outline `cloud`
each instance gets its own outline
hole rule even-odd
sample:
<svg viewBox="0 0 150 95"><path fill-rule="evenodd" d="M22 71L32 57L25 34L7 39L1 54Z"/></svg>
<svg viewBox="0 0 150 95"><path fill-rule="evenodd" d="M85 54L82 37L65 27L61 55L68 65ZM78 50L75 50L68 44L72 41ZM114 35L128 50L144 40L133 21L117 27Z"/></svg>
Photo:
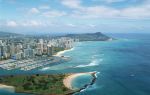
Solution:
<svg viewBox="0 0 150 95"><path fill-rule="evenodd" d="M97 26L94 24L89 24L88 26L92 28L95 28Z"/></svg>
<svg viewBox="0 0 150 95"><path fill-rule="evenodd" d="M54 10L50 10L52 11L49 11L42 13L43 16L48 17L59 17L67 15L66 14L66 12Z"/></svg>
<svg viewBox="0 0 150 95"><path fill-rule="evenodd" d="M9 16L4 16L7 14L3 13L2 18L4 20L6 20L4 23L0 21L0 26L2 26L2 28L13 30L14 29L20 28L20 30L28 30L32 29L34 32L36 28L38 32L39 30L37 29L46 30L51 30L57 31L55 30L63 31L64 28L64 31L76 31L81 30L82 32L84 31L86 32L90 30L93 31L94 29L101 30L101 29L106 30L111 30L115 29L118 31L122 30L127 31L126 29L134 29L137 27L139 28L143 23L143 25L142 29L146 28L148 32L148 28L150 17L150 2L145 2L140 3L135 1L141 1L139 0L131 0L133 1L127 0L89 0L89 3L85 0L54 0L54 2L51 1L51 5L49 0L46 1L50 3L44 3L46 2L36 4L37 6L38 7L32 6L33 5L29 6L24 1L25 5L27 6L23 6L24 9L20 11L12 9L12 11L8 10L6 9L7 13L14 13L11 17ZM19 5L16 5L15 9L19 9L23 8ZM116 4L108 4L110 3L118 3ZM134 20L127 20L129 19L136 19ZM117 28L121 27L120 30ZM144 19L149 19L147 20L142 20ZM98 1L99 2L94 2L94 1ZM120 5L124 5L123 7ZM115 5L119 5L119 7L117 6ZM135 25L134 27L131 25ZM10 21L7 20L8 18ZM125 2L128 1L130 2Z"/></svg>
<svg viewBox="0 0 150 95"><path fill-rule="evenodd" d="M98 18L103 17L101 18L106 17L104 18L108 17L111 17L119 14L119 10L114 9L109 7L103 6L84 6L81 4L81 0L62 0L62 1L61 3L69 8L73 9L72 14L70 14L71 17L80 18Z"/></svg>
<svg viewBox="0 0 150 95"><path fill-rule="evenodd" d="M105 18L119 18L126 19L124 18L129 19L150 19L150 1L149 3L145 3L142 5L140 5L132 7L130 6L131 7L122 8L118 9L120 8L115 8L108 6L84 6L79 4L78 7L79 8L73 9L72 14L70 14L71 17L84 19ZM114 2L120 1L124 1L122 0L115 0ZM111 0L108 2L113 1Z"/></svg>
<svg viewBox="0 0 150 95"><path fill-rule="evenodd" d="M133 2L137 2L141 0L92 0L93 2L102 3L109 3L107 4L116 3L120 3ZM143 0L143 1L144 1L145 0Z"/></svg>
<svg viewBox="0 0 150 95"><path fill-rule="evenodd" d="M2 25L8 27L34 27L41 26L39 27L43 26L50 25L49 23L35 20L29 20L19 21L15 21L12 20L8 21L3 21L3 23L0 23Z"/></svg>
<svg viewBox="0 0 150 95"><path fill-rule="evenodd" d="M47 27L45 28L50 27L63 27L70 28L79 27L75 24L64 22L55 21L47 20L48 21L42 20L30 20L32 19L28 20L30 19L26 20L14 21L12 20L8 21L4 20L6 21L1 21L0 24L0 26L7 28L26 28L24 29L33 28L31 29L38 28L42 28Z"/></svg>
<svg viewBox="0 0 150 95"><path fill-rule="evenodd" d="M80 8L81 6L80 7L81 0L62 0L61 4L62 3L65 7L66 6L70 8Z"/></svg>
<svg viewBox="0 0 150 95"><path fill-rule="evenodd" d="M93 7L85 7L79 10L76 10L72 12L74 13L70 15L73 17L82 18L108 18L115 17L119 15L120 11L112 8L101 6L95 6Z"/></svg>
<svg viewBox="0 0 150 95"><path fill-rule="evenodd" d="M17 0L2 0L0 1L5 1L11 4L16 4L17 2Z"/></svg>
<svg viewBox="0 0 150 95"><path fill-rule="evenodd" d="M123 9L120 11L122 13L120 15L123 17L130 18L139 19L146 18L150 18L150 7L146 5L145 6L135 7L131 7Z"/></svg>
<svg viewBox="0 0 150 95"><path fill-rule="evenodd" d="M119 3L117 2L123 2L128 0L105 0L105 2L110 3L117 3L115 2Z"/></svg>
<svg viewBox="0 0 150 95"><path fill-rule="evenodd" d="M31 8L29 11L30 14L36 14L41 12L36 8Z"/></svg>
<svg viewBox="0 0 150 95"><path fill-rule="evenodd" d="M19 25L26 27L32 27L43 26L45 24L40 22L41 21L32 20L28 20L26 21L21 22L21 24Z"/></svg>
<svg viewBox="0 0 150 95"><path fill-rule="evenodd" d="M6 24L6 26L10 27L14 27L18 26L16 22L14 21L7 21Z"/></svg>
<svg viewBox="0 0 150 95"><path fill-rule="evenodd" d="M114 18L131 19L148 19L146 18L150 19L150 2L147 0L146 1L146 2L140 5L132 7L133 6L129 6L124 8L115 8L111 6L97 5L86 6L82 5L82 2L85 0L62 0L61 3L63 5L73 10L72 11L69 15L68 13L69 16L74 18L89 19L106 18ZM128 0L101 0L102 2L111 3L121 2L125 2ZM91 0L94 1L101 1L99 0ZM137 2L137 0L132 0L135 2Z"/></svg>
<svg viewBox="0 0 150 95"><path fill-rule="evenodd" d="M66 26L72 27L76 27L76 25L71 23L69 23L65 25L68 25Z"/></svg>
<svg viewBox="0 0 150 95"><path fill-rule="evenodd" d="M38 8L40 9L50 9L50 6L46 5L43 5Z"/></svg>

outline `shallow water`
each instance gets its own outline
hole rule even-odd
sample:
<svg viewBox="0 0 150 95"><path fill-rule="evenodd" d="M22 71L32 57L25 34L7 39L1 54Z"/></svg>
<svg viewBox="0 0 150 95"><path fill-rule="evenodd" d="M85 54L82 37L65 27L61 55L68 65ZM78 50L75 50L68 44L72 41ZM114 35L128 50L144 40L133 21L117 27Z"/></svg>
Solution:
<svg viewBox="0 0 150 95"><path fill-rule="evenodd" d="M85 86L85 84L87 84L91 83L91 82L93 78L94 77L90 75L92 74L84 74L86 75L82 75L74 79L73 78L72 84L72 88L75 89L79 89Z"/></svg>

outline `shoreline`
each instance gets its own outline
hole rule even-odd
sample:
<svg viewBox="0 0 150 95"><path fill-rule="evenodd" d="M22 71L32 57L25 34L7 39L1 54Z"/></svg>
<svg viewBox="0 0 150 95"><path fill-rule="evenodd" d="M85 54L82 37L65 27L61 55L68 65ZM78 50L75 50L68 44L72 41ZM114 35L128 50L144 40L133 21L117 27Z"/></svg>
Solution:
<svg viewBox="0 0 150 95"><path fill-rule="evenodd" d="M61 57L63 53L64 54L66 52L71 51L75 48L70 48L72 49L66 49L62 51L57 52L54 56L53 54L53 56Z"/></svg>
<svg viewBox="0 0 150 95"><path fill-rule="evenodd" d="M87 72L83 73L78 73L72 74L66 77L63 81L64 86L69 89L74 91L74 93L79 92L85 89L90 85L94 84L94 83L96 80L96 72ZM77 89L73 89L72 84L73 80L78 77L83 75L87 75L85 74L92 74L90 75L94 77L93 78L91 82L87 84L86 84L81 88Z"/></svg>
<svg viewBox="0 0 150 95"><path fill-rule="evenodd" d="M10 92L15 92L15 87L14 86L10 86L2 84L0 84L0 89L3 89Z"/></svg>

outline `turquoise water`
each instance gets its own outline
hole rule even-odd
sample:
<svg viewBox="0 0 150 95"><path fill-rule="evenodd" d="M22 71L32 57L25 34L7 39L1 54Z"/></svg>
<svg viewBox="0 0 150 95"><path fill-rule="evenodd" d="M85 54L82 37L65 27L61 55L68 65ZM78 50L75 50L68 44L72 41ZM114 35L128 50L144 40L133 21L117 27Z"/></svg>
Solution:
<svg viewBox="0 0 150 95"><path fill-rule="evenodd" d="M0 70L0 74L2 75L7 74L25 74L42 73L46 73L50 74L55 73L63 73L82 72L86 72L97 71L97 79L95 83L94 84L83 91L79 93L74 94L77 95L150 95L150 35L138 34L116 34L111 36L115 37L120 39L114 41L102 42L83 42L77 43L73 50L65 53L64 55L69 56L73 59L72 60L68 62L54 66L41 68L39 69L26 72L21 72L18 70L8 71L4 70ZM83 85L86 81L84 82L85 77L78 77L73 85L76 87L79 87ZM4 95L8 95L6 94L1 94ZM21 94L16 94L19 95Z"/></svg>
<svg viewBox="0 0 150 95"><path fill-rule="evenodd" d="M91 82L93 78L94 77L90 75L92 74L84 74L86 75L82 75L76 78L72 81L72 88L75 89L79 89L84 87L86 83L87 84L91 83Z"/></svg>

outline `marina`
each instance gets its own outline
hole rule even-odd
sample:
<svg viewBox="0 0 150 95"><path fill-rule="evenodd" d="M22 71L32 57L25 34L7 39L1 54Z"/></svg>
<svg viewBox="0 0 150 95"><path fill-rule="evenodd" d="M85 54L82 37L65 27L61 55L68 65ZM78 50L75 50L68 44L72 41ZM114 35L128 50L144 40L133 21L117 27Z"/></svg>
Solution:
<svg viewBox="0 0 150 95"><path fill-rule="evenodd" d="M64 57L58 57L54 56L56 57L52 57L46 58L48 57L44 58L38 58L30 59L18 60L14 60L10 59L6 61L2 61L0 64L0 68L7 70L10 70L17 69L25 71L32 70L37 68L47 66L45 65L50 65L59 64L69 60L71 58L67 57L62 56Z"/></svg>

